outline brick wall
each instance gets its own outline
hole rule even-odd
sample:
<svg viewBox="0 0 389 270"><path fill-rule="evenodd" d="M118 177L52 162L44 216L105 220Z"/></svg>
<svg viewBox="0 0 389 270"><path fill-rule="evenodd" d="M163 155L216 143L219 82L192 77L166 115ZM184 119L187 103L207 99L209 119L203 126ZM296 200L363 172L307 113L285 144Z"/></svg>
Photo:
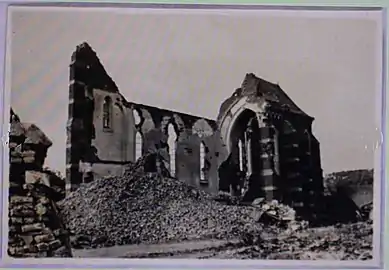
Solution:
<svg viewBox="0 0 389 270"><path fill-rule="evenodd" d="M43 169L43 165L48 148L53 144L40 129L32 124L22 123L15 113L11 109L10 130L9 139L10 159L9 214L9 232L8 255L14 257L72 257L69 241L68 233L62 221L61 216L56 204L60 200L64 197L64 191L65 185L52 174Z"/></svg>

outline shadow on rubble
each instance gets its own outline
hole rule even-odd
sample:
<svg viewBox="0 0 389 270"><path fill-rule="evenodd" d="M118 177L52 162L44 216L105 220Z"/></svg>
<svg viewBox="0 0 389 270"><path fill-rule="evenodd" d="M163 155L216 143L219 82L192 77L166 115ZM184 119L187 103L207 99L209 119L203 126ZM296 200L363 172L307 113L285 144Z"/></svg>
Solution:
<svg viewBox="0 0 389 270"><path fill-rule="evenodd" d="M352 223L369 220L371 218L370 214L372 210L372 204L369 204L364 207L358 207L351 197L346 187L338 186L335 190L323 195L321 205L317 208L316 213L312 216L310 222L311 226L327 226L334 225L339 223L344 224Z"/></svg>
<svg viewBox="0 0 389 270"><path fill-rule="evenodd" d="M343 224L346 224L369 220L369 214L373 208L371 204L364 208L359 208L351 198L347 188L343 187L337 187L336 189L323 195L316 203L316 208L304 211L296 211L296 215L295 217L296 221L307 221L310 227L319 227ZM228 205L240 205L245 206L250 205L255 207L258 202L258 198L252 202L244 202L241 197L236 196L232 196L228 193L223 193L218 194L214 199L219 202ZM282 202L280 203L277 202L278 206L274 207L277 209L277 214L268 214L274 211L262 211L267 213L257 218L257 220L270 225L274 223L281 224L279 221L283 219L278 212L283 208L287 209L289 206L282 206ZM262 199L260 203L266 206L266 208L274 208L271 206L275 202L266 202Z"/></svg>

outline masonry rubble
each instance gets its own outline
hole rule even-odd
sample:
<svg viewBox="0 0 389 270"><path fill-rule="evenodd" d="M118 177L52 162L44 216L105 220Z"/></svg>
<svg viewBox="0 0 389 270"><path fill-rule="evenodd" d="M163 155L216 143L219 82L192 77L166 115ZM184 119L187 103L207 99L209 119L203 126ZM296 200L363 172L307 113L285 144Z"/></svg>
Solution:
<svg viewBox="0 0 389 270"><path fill-rule="evenodd" d="M71 257L72 255L69 240L68 232L62 221L61 216L58 210L56 203L64 197L64 186L59 179L47 171L43 170L43 166L47 151L52 143L38 127L32 124L21 123L19 117L11 110L11 127L9 137L10 159L9 215L9 229L8 252L9 256L16 257Z"/></svg>
<svg viewBox="0 0 389 270"><path fill-rule="evenodd" d="M264 230L261 223L252 222L253 208L227 205L216 202L211 195L176 179L162 176L161 172L150 172L149 159L155 159L155 153L144 156L135 163L129 165L123 177L108 177L81 185L79 189L71 193L60 204L65 219L73 236L73 248L84 248L143 243L163 243L173 241L207 239L233 239L240 238L247 232L260 232Z"/></svg>

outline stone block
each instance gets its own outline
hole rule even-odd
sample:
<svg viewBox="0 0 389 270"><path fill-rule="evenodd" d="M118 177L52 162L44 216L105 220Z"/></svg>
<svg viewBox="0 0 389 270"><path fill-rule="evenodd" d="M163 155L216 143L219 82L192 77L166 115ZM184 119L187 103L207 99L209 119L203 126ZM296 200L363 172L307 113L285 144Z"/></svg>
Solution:
<svg viewBox="0 0 389 270"><path fill-rule="evenodd" d="M20 256L25 254L25 253L29 252L29 248L28 246L24 246L22 247L9 247L8 250L11 256L12 255L16 256L18 255Z"/></svg>
<svg viewBox="0 0 389 270"><path fill-rule="evenodd" d="M24 224L23 218L21 217L11 217L10 220L11 224Z"/></svg>
<svg viewBox="0 0 389 270"><path fill-rule="evenodd" d="M40 243L36 245L39 251L48 251L49 249L49 244L45 243Z"/></svg>
<svg viewBox="0 0 389 270"><path fill-rule="evenodd" d="M39 231L43 229L44 227L45 226L41 223L35 223L33 224L25 225L21 227L22 232L28 232Z"/></svg>
<svg viewBox="0 0 389 270"><path fill-rule="evenodd" d="M35 189L34 185L32 184L24 184L23 187L23 189L28 190L30 191Z"/></svg>
<svg viewBox="0 0 389 270"><path fill-rule="evenodd" d="M35 162L35 158L33 157L24 157L23 160L23 162L28 163L34 163Z"/></svg>
<svg viewBox="0 0 389 270"><path fill-rule="evenodd" d="M33 211L35 210L32 204L25 204L15 205L16 204L12 205L11 206L14 211L25 211L25 210L29 211Z"/></svg>
<svg viewBox="0 0 389 270"><path fill-rule="evenodd" d="M23 257L36 258L43 257L47 257L47 252L39 252L33 253L29 252L31 253L25 253L24 252Z"/></svg>
<svg viewBox="0 0 389 270"><path fill-rule="evenodd" d="M55 250L62 246L62 244L60 240L55 240L49 243L49 245L51 250Z"/></svg>
<svg viewBox="0 0 389 270"><path fill-rule="evenodd" d="M23 158L19 157L10 157L10 163L22 163L23 162Z"/></svg>
<svg viewBox="0 0 389 270"><path fill-rule="evenodd" d="M35 211L31 210L18 210L20 211L13 209L11 210L10 211L10 216L13 217L34 217L36 215Z"/></svg>
<svg viewBox="0 0 389 270"><path fill-rule="evenodd" d="M23 157L21 156L23 155L19 152L14 150L11 150L10 153L10 157L19 158Z"/></svg>
<svg viewBox="0 0 389 270"><path fill-rule="evenodd" d="M33 171L26 171L25 174L25 180L26 184L42 184L50 187L50 183L49 176L45 173Z"/></svg>
<svg viewBox="0 0 389 270"><path fill-rule="evenodd" d="M55 238L53 234L49 233L48 234L38 235L34 237L34 238L37 243L46 242L51 242L55 240Z"/></svg>
<svg viewBox="0 0 389 270"><path fill-rule="evenodd" d="M14 148L18 146L18 143L14 142L9 142L9 148Z"/></svg>
<svg viewBox="0 0 389 270"><path fill-rule="evenodd" d="M36 218L32 217L27 217L23 218L24 225L25 224L32 224L36 222Z"/></svg>
<svg viewBox="0 0 389 270"><path fill-rule="evenodd" d="M31 150L26 150L28 151L23 151L22 154L23 157L35 157L35 151Z"/></svg>

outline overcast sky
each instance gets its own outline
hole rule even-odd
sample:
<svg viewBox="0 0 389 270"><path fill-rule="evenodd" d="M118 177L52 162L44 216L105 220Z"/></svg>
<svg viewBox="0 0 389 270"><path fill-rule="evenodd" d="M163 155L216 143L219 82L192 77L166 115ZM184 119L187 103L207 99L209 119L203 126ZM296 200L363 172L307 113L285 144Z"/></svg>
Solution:
<svg viewBox="0 0 389 270"><path fill-rule="evenodd" d="M240 86L245 74L251 72L271 82L278 83L301 108L316 119L314 123L314 133L321 143L322 165L325 172L362 168L372 168L374 164L373 148L377 138L376 94L379 90L381 31L377 12L343 13L325 12L272 12L268 11L242 12L213 11L203 12L159 12L107 10L65 9L16 9L12 11L10 26L12 33L10 49L11 67L7 69L11 76L11 105L23 121L36 123L53 141L46 164L56 170L65 171L66 124L68 111L68 85L70 56L78 44L86 41L94 48L107 71L116 83L127 100L216 119L220 103Z"/></svg>

